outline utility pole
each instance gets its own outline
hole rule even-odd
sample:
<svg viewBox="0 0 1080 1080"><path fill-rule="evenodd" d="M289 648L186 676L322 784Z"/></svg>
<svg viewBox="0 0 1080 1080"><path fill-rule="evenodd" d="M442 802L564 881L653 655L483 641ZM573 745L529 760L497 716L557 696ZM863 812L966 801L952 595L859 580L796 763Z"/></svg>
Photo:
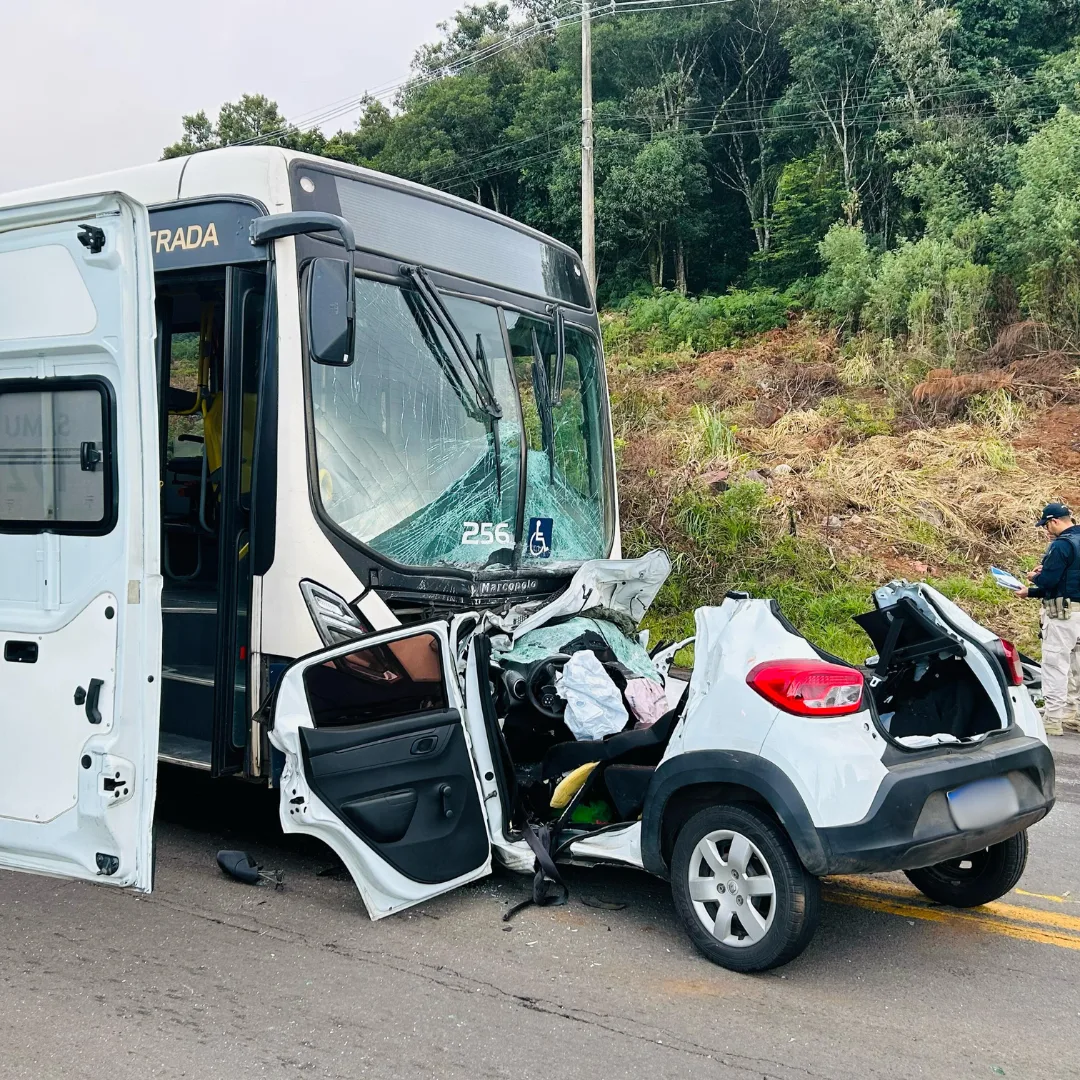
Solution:
<svg viewBox="0 0 1080 1080"><path fill-rule="evenodd" d="M594 174L593 120L592 97L592 61L590 7L589 0L582 0L581 40L582 52L582 131L581 136L582 248L581 253L590 288L595 294L596 280L595 255Z"/></svg>

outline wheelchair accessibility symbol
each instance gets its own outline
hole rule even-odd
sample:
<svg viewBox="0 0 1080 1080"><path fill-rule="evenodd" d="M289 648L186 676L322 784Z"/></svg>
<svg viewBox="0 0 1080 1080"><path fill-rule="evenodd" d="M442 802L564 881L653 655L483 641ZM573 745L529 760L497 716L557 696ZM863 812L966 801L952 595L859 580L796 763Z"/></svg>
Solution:
<svg viewBox="0 0 1080 1080"><path fill-rule="evenodd" d="M533 557L546 558L551 557L551 548L553 528L553 518L531 518L528 530L528 554Z"/></svg>

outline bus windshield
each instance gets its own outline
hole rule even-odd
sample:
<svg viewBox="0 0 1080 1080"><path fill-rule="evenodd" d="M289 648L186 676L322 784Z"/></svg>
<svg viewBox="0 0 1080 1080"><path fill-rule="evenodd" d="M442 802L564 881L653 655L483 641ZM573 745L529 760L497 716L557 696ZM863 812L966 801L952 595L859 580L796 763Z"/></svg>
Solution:
<svg viewBox="0 0 1080 1080"><path fill-rule="evenodd" d="M445 297L446 307L474 355L483 351L502 416L496 420L483 410L456 368L454 349L415 291L387 282L356 278L357 349L355 361L344 369L311 362L311 389L319 495L325 512L339 529L396 562L414 566L449 565L471 569L530 565L533 569L606 556L608 552L603 391L598 347L589 333L567 326L562 395L557 405L537 396L536 388L554 379L556 343L552 322L457 297Z"/></svg>

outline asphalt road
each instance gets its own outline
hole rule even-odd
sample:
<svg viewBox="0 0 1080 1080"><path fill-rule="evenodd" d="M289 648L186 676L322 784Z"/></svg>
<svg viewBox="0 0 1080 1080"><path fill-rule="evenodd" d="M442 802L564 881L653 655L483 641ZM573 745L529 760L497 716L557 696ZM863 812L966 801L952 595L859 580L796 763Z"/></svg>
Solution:
<svg viewBox="0 0 1080 1080"><path fill-rule="evenodd" d="M156 891L144 898L104 887L0 873L0 1078L138 1080L151 1077L479 1078L724 1077L733 1080L863 1080L912 1077L1047 1080L1080 1077L1080 738L1051 739L1059 764L1059 804L1032 832L1030 866L1020 888L989 909L960 913L924 902L901 875L829 882L820 930L806 954L785 968L765 975L739 977L696 956L676 923L666 884L635 872L571 871L572 902L559 909L525 909L507 927L501 914L528 891L526 881L504 874L380 923L369 922L357 895L322 849L283 839L266 793L232 782L209 786L186 774L162 775ZM222 877L213 858L221 847L246 847L266 866L285 869L285 890L240 885Z"/></svg>

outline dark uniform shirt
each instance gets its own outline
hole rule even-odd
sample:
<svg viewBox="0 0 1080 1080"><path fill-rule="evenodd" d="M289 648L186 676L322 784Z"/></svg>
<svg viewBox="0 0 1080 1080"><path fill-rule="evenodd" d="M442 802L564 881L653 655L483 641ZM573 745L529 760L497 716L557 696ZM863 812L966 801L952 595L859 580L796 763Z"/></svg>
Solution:
<svg viewBox="0 0 1080 1080"><path fill-rule="evenodd" d="M1074 525L1064 531L1051 542L1043 558L1042 571L1034 578L1029 590L1029 596L1046 598L1063 597L1080 601L1080 525Z"/></svg>

